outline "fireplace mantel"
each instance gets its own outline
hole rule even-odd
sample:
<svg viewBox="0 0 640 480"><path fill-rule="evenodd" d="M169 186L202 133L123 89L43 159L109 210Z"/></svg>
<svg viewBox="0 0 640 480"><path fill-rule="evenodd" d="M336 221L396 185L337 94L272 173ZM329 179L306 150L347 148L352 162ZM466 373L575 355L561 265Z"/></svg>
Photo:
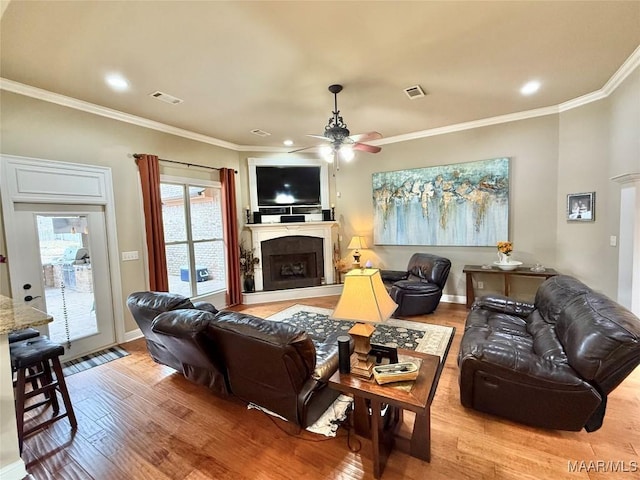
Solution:
<svg viewBox="0 0 640 480"><path fill-rule="evenodd" d="M281 237L299 235L323 238L324 275L327 284L334 284L333 251L333 228L338 227L338 222L332 221L320 221L316 222L282 223L254 224L248 224L245 226L251 230L252 242L252 247L254 250L254 255L262 261L255 268L254 275L256 291L263 290L262 250L261 245L263 241Z"/></svg>

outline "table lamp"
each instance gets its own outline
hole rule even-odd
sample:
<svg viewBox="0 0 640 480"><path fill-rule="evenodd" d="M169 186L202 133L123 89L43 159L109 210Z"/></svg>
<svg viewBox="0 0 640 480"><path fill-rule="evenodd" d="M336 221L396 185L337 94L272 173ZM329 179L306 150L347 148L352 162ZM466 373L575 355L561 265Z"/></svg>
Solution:
<svg viewBox="0 0 640 480"><path fill-rule="evenodd" d="M346 274L342 293L336 308L332 314L332 318L347 320L354 320L358 322L348 331L354 340L354 346L357 362L351 369L353 374L367 378L372 377L373 361L369 360L370 338L375 330L374 324L387 320L396 309L397 305L388 294L378 269L354 269Z"/></svg>
<svg viewBox="0 0 640 480"><path fill-rule="evenodd" d="M368 248L365 238L361 236L353 236L347 248L351 250L356 250L353 254L354 260L353 264L353 268L360 268L360 259L361 253L360 255L359 249L364 249Z"/></svg>

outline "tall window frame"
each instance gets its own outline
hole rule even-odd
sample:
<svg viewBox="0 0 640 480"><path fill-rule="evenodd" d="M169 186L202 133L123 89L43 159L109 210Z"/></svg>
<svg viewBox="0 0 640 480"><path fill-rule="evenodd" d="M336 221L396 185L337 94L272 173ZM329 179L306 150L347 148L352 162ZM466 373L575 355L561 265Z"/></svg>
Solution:
<svg viewBox="0 0 640 480"><path fill-rule="evenodd" d="M163 207L163 222L170 292L194 298L214 295L226 291L228 274L222 224L222 200L221 183L217 181L182 177L160 174L160 184ZM202 213L193 212L198 200L197 195L202 193L214 199L212 215L202 219Z"/></svg>

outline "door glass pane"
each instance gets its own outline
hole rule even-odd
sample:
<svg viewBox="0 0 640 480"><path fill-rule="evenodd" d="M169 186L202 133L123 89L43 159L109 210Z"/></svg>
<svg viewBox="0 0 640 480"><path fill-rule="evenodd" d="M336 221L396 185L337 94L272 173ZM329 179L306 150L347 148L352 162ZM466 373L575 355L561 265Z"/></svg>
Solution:
<svg viewBox="0 0 640 480"><path fill-rule="evenodd" d="M199 240L218 239L222 239L222 221L220 200L220 189L207 187L193 187L189 187L190 197L190 205L192 233L192 239L195 241Z"/></svg>
<svg viewBox="0 0 640 480"><path fill-rule="evenodd" d="M191 293L189 269L189 258L187 244L176 244L172 245L166 245L167 268L169 280L169 292L179 294L188 297L192 297Z"/></svg>
<svg viewBox="0 0 640 480"><path fill-rule="evenodd" d="M208 242L199 242L194 244L194 248L196 263L196 284L197 296L226 288L225 262L224 253L224 246L222 241L210 241Z"/></svg>
<svg viewBox="0 0 640 480"><path fill-rule="evenodd" d="M184 196L183 195L184 189L183 185L161 184L161 195L163 220L164 238L166 243L185 241L187 237L185 214Z"/></svg>
<svg viewBox="0 0 640 480"><path fill-rule="evenodd" d="M49 335L53 341L61 343L75 340L99 333L95 309L94 285L89 247L89 234L87 216L58 216L36 215L41 262L43 270L43 280L47 313L53 317L53 322L49 324Z"/></svg>

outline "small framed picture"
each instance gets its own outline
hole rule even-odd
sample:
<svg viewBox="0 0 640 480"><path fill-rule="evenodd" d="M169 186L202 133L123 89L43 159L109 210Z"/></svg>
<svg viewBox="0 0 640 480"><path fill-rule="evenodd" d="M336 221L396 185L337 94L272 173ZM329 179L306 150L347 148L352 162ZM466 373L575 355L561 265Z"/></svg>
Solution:
<svg viewBox="0 0 640 480"><path fill-rule="evenodd" d="M583 221L590 222L595 221L595 192L588 192L584 193L567 194L567 221L573 222L576 221Z"/></svg>

